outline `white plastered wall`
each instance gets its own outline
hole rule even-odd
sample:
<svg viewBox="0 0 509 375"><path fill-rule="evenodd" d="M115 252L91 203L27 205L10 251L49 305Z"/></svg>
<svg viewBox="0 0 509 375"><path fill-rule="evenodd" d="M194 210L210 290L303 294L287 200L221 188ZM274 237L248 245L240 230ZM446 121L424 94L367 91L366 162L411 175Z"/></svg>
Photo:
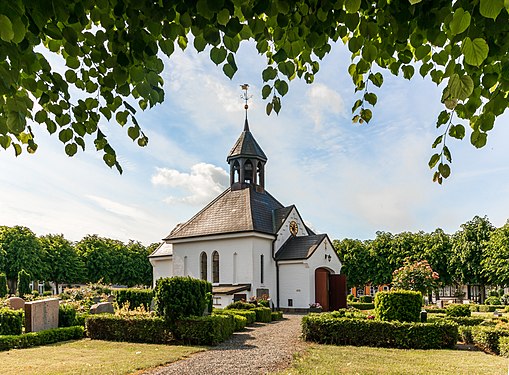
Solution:
<svg viewBox="0 0 509 375"><path fill-rule="evenodd" d="M156 281L160 278L169 277L174 276L173 271L173 260L171 256L167 256L169 257L153 258L149 259L153 267L153 284L155 288Z"/></svg>

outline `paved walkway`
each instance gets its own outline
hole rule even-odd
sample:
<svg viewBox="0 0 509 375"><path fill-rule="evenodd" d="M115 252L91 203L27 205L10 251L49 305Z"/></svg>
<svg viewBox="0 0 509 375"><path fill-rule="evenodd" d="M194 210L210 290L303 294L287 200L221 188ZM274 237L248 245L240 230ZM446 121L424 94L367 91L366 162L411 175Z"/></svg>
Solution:
<svg viewBox="0 0 509 375"><path fill-rule="evenodd" d="M230 339L207 351L197 353L188 358L150 371L146 373L151 375L176 374L181 375L188 374L192 375L235 374L263 374L276 371L290 366L294 353L301 351L304 347L304 343L300 340L301 326L300 326L302 315L292 315L286 314L284 320L265 324L260 323L247 327L244 331L235 333Z"/></svg>

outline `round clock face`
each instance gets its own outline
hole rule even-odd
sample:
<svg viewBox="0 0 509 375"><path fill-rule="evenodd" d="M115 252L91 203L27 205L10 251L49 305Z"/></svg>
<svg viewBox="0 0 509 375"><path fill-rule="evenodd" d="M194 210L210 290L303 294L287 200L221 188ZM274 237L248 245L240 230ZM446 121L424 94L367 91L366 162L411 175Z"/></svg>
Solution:
<svg viewBox="0 0 509 375"><path fill-rule="evenodd" d="M291 221L289 226L290 232L293 236L297 235L298 231L298 226L296 222L297 221Z"/></svg>

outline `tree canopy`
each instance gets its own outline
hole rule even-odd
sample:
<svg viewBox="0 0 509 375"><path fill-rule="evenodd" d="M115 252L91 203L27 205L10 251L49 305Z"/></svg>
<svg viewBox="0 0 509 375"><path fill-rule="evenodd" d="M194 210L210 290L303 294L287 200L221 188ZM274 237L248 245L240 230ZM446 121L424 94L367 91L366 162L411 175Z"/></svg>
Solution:
<svg viewBox="0 0 509 375"><path fill-rule="evenodd" d="M450 137L463 139L468 131L471 143L476 147L483 147L496 119L508 106L509 82L508 33L509 29L509 2L502 0L460 0L452 2L439 0L379 1L357 0L318 1L254 0L141 1L135 0L13 0L0 2L0 144L4 149L13 148L17 156L24 149L32 154L38 148L32 127L41 125L62 142L67 155L72 156L92 139L96 149L102 153L106 164L121 171L115 152L102 130L110 120L126 127L128 136L142 147L149 141L135 118L136 110L150 108L164 100L162 55L171 56L177 46L184 50L191 42L197 51L208 51L211 60L231 79L237 70L235 55L241 42L255 41L258 52L266 57L268 66L261 72L264 83L261 94L267 101L267 114L280 111L282 98L288 91L290 81L297 77L311 84L320 67L319 62L331 49L334 43L341 40L351 52L352 63L348 69L358 96L352 107L354 123L370 122L373 108L377 101L376 88L383 85L383 74L388 72L410 79L416 72L442 86L444 109L436 120L441 133L432 145L438 150L430 159L429 166L435 170L433 179L439 183L450 174L451 152L448 146ZM50 53L62 55L67 69L63 75L53 70L47 58ZM469 121L471 129L465 128L461 119Z"/></svg>

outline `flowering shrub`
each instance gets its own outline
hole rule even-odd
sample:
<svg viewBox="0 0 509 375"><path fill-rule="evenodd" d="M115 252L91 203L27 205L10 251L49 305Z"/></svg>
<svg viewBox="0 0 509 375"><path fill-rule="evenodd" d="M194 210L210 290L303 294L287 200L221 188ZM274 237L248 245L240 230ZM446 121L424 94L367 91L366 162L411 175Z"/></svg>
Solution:
<svg viewBox="0 0 509 375"><path fill-rule="evenodd" d="M438 280L439 276L437 272L434 272L428 262L424 260L412 263L408 257L404 263L404 265L393 272L392 284L394 289L398 289L418 291L424 295L429 293L433 290L438 288L439 284Z"/></svg>
<svg viewBox="0 0 509 375"><path fill-rule="evenodd" d="M315 303L309 304L310 308L321 308L323 307L319 304L321 303L316 302Z"/></svg>

